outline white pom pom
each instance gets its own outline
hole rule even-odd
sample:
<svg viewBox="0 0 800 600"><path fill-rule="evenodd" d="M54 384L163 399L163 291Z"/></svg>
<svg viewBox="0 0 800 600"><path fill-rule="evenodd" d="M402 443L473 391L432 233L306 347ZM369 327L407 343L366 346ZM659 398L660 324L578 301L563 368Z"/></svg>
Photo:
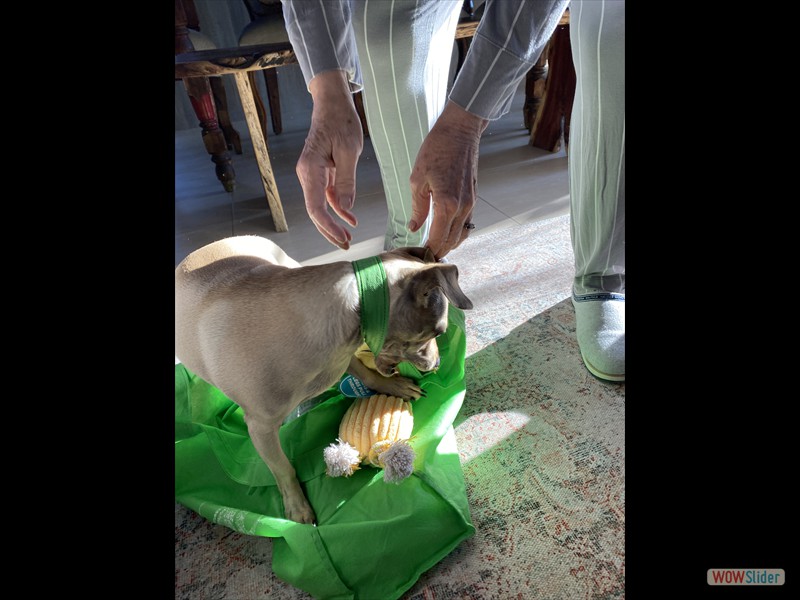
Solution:
<svg viewBox="0 0 800 600"><path fill-rule="evenodd" d="M378 460L384 466L384 481L389 482L398 483L412 474L413 470L413 462L415 457L415 453L409 444L405 440L400 440L391 445L389 448L378 456Z"/></svg>
<svg viewBox="0 0 800 600"><path fill-rule="evenodd" d="M338 438L337 439L338 444L331 444L323 450L324 460L327 466L326 471L327 475L335 477L342 476L350 476L359 467L360 459L358 452L354 447Z"/></svg>

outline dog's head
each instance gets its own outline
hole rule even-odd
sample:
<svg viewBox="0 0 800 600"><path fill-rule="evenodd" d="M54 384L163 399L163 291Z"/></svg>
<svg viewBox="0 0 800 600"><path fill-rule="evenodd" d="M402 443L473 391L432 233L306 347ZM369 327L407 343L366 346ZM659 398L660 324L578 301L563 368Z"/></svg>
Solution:
<svg viewBox="0 0 800 600"><path fill-rule="evenodd" d="M390 291L390 305L388 330L383 347L376 359L376 368L382 375L391 376L395 371L398 363L408 361L421 371L431 371L439 365L439 354L436 338L448 329L448 302L461 309L470 309L474 306L459 287L457 267L453 264L437 262L429 248L408 247L385 252L382 256Z"/></svg>

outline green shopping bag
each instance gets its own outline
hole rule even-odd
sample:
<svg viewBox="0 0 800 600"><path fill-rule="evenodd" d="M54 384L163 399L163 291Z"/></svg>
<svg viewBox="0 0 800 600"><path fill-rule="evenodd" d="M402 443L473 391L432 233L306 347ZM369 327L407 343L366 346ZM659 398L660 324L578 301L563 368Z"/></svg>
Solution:
<svg viewBox="0 0 800 600"><path fill-rule="evenodd" d="M448 331L437 339L442 360L436 373L421 374L409 363L399 364L401 374L418 379L427 396L413 402L414 426L412 445L416 454L414 474L398 483L384 483L382 470L364 466L349 477L328 477L323 457L324 448L336 440L340 420L354 399L344 396L336 385L319 396L319 405L281 428L280 438L317 517L317 527L284 520L282 501L273 477L250 441L241 409L219 391L178 364L176 368L176 501L211 521L245 534L274 537L272 569L279 578L321 599L395 599L411 587L423 573L449 554L460 542L474 534L452 424L464 398L465 331L463 311L450 306Z"/></svg>

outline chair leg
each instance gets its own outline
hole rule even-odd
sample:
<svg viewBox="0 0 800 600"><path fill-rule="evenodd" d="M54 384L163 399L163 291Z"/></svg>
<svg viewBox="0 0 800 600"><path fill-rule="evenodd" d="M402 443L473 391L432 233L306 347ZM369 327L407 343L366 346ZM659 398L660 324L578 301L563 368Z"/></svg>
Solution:
<svg viewBox="0 0 800 600"><path fill-rule="evenodd" d="M369 131L365 114L365 110L364 110L362 93L360 91L352 95L356 110L360 120L364 137L367 138L369 137Z"/></svg>
<svg viewBox="0 0 800 600"><path fill-rule="evenodd" d="M248 71L247 74L257 114L265 142L268 146L267 121L266 109L256 84L256 71Z"/></svg>
<svg viewBox="0 0 800 600"><path fill-rule="evenodd" d="M540 107L544 92L548 70L548 52L550 47L549 42L543 50L538 60L528 72L526 76L525 91L525 102L523 108L524 126L530 132Z"/></svg>
<svg viewBox="0 0 800 600"><path fill-rule="evenodd" d="M280 100L277 74L277 70L273 68L263 69L270 111L272 127L275 134L280 134L282 131L282 126Z"/></svg>
<svg viewBox="0 0 800 600"><path fill-rule="evenodd" d="M208 77L191 77L183 80L193 108L199 120L204 144L207 150L216 166L215 171L218 178L227 192L232 192L235 188L235 174L230 156L228 152L224 134L218 124L216 108Z"/></svg>
<svg viewBox="0 0 800 600"><path fill-rule="evenodd" d="M457 61L455 72L455 76L458 75L464 63L471 42L470 38L458 38L456 42L458 52Z"/></svg>
<svg viewBox="0 0 800 600"><path fill-rule="evenodd" d="M562 132L564 136L565 145L568 145L570 120L575 91L576 79L570 43L569 25L558 25L548 45L548 73L541 105L536 115L531 129L530 142L533 146L554 152L560 149Z"/></svg>
<svg viewBox="0 0 800 600"><path fill-rule="evenodd" d="M218 119L219 125L223 132L228 150L233 150L240 155L242 154L242 147L240 137L238 133L232 125L228 108L226 91L221 77L210 77L209 79L218 115Z"/></svg>

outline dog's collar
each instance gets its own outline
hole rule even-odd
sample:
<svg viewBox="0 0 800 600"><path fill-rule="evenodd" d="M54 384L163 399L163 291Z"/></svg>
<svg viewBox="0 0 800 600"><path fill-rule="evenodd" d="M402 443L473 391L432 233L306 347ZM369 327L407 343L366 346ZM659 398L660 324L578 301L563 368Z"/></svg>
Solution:
<svg viewBox="0 0 800 600"><path fill-rule="evenodd" d="M361 335L376 358L383 347L388 329L389 305L389 293L385 271L381 257L374 256L369 258L358 260L352 262L358 285L360 304Z"/></svg>

